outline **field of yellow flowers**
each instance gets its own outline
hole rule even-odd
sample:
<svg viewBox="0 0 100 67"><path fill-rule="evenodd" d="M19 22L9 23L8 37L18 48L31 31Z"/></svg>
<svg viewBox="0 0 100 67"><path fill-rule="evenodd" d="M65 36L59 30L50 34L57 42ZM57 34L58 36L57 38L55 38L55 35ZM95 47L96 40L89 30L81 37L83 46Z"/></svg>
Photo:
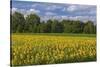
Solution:
<svg viewBox="0 0 100 67"><path fill-rule="evenodd" d="M96 61L96 37L84 37L80 36L76 37L70 36L58 36L42 35L30 35L26 34L28 35L23 34L25 35L22 35L18 34L20 35L13 34L12 37L11 54L11 65L31 65L48 64L65 63L81 62L90 61Z"/></svg>

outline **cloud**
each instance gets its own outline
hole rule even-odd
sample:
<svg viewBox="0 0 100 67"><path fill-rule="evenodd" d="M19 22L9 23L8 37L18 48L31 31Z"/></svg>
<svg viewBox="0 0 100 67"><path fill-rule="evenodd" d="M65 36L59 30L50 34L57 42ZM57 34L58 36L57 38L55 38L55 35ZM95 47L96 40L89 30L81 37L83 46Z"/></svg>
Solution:
<svg viewBox="0 0 100 67"><path fill-rule="evenodd" d="M79 20L85 22L89 20L94 22L95 24L96 22L96 17L94 16L76 16L72 17L69 17L69 19L74 20Z"/></svg>
<svg viewBox="0 0 100 67"><path fill-rule="evenodd" d="M62 7L60 6L54 5L50 5L45 9L48 10L53 10L60 9Z"/></svg>
<svg viewBox="0 0 100 67"><path fill-rule="evenodd" d="M14 7L11 9L12 13L12 14L18 10L18 9Z"/></svg>
<svg viewBox="0 0 100 67"><path fill-rule="evenodd" d="M68 20L66 19L73 20L79 20L85 22L89 20L94 21L92 22L96 23L96 16L87 16L89 15L81 16L68 16L64 15L66 16L62 15L57 15L56 13L50 12L45 12L45 15L40 17L42 18L41 19L42 21L46 21L50 19L56 19L60 21L64 19ZM30 14L35 13L35 14L38 13L36 14L40 13L40 11L35 9L31 9L27 10L23 9L12 8L12 12L15 12L16 11L21 13L24 14L25 17ZM92 14L92 11L91 12ZM94 13L94 12L93 11L93 13Z"/></svg>
<svg viewBox="0 0 100 67"><path fill-rule="evenodd" d="M83 5L69 5L65 7L61 10L64 12L68 14L76 16L81 16L79 15L83 16L87 16L85 15L92 16L96 16L96 7L95 6Z"/></svg>
<svg viewBox="0 0 100 67"><path fill-rule="evenodd" d="M41 3L35 2L31 3L27 2L28 3L24 2L26 3L18 2L20 3L15 3L13 4L13 8L11 9L13 13L14 12L17 11L25 15L26 16L32 13L34 13L40 16L42 16L40 17L44 20L47 20L51 18L52 19L56 19L60 20L65 19L77 20L78 19L84 21L89 20L96 21L96 6L88 5L81 5L75 4L77 5L73 4L59 4L45 3ZM18 8L15 8L16 7Z"/></svg>
<svg viewBox="0 0 100 67"><path fill-rule="evenodd" d="M26 14L27 13L25 9L24 9L12 8L11 12L12 10L12 14L16 12L18 12L22 14Z"/></svg>
<svg viewBox="0 0 100 67"><path fill-rule="evenodd" d="M40 4L33 4L32 7L36 7Z"/></svg>
<svg viewBox="0 0 100 67"><path fill-rule="evenodd" d="M80 20L85 22L86 21L90 20L96 22L96 17L94 16L76 16L74 17Z"/></svg>
<svg viewBox="0 0 100 67"><path fill-rule="evenodd" d="M67 9L67 11L72 12L77 10L77 7L73 5L71 7L70 5Z"/></svg>
<svg viewBox="0 0 100 67"><path fill-rule="evenodd" d="M27 17L27 15L34 14L39 14L41 12L39 10L33 9L28 9L30 10L26 10L24 14L24 17Z"/></svg>
<svg viewBox="0 0 100 67"><path fill-rule="evenodd" d="M96 10L93 10L89 11L89 14L93 14L91 15L95 14L96 16Z"/></svg>
<svg viewBox="0 0 100 67"><path fill-rule="evenodd" d="M56 13L50 12L46 12L45 15L48 16L52 16L56 15Z"/></svg>
<svg viewBox="0 0 100 67"><path fill-rule="evenodd" d="M69 7L62 9L66 11L66 10L70 12L79 11L92 11L97 10L92 6L91 6L83 5L85 6L81 5L70 5L68 6Z"/></svg>
<svg viewBox="0 0 100 67"><path fill-rule="evenodd" d="M16 11L18 9L16 8L12 8L12 11Z"/></svg>
<svg viewBox="0 0 100 67"><path fill-rule="evenodd" d="M39 10L33 9L33 8L28 10L24 9L12 8L11 12L12 10L12 15L14 12L18 12L24 15L25 17L30 14L39 14L41 12Z"/></svg>
<svg viewBox="0 0 100 67"><path fill-rule="evenodd" d="M40 13L40 11L35 9L30 9L29 12L38 13Z"/></svg>
<svg viewBox="0 0 100 67"><path fill-rule="evenodd" d="M94 21L92 22L96 22L96 16L62 16L61 15L62 19L66 19L75 20L79 20L85 22L89 20Z"/></svg>
<svg viewBox="0 0 100 67"><path fill-rule="evenodd" d="M55 15L57 16L42 16L41 19L42 21L46 21L50 19L55 19L60 21L65 20L69 20L67 19L72 20L79 20L85 22L89 20L94 22L95 25L96 23L96 17L94 16L59 16Z"/></svg>
<svg viewBox="0 0 100 67"><path fill-rule="evenodd" d="M45 7L47 5L39 3L38 3L34 3L30 6L34 8L39 7Z"/></svg>

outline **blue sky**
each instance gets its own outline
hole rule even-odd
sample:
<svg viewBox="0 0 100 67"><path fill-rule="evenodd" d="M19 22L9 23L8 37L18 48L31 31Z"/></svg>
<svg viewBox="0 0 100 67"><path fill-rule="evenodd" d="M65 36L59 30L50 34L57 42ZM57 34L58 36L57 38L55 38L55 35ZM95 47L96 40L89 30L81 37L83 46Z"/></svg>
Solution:
<svg viewBox="0 0 100 67"><path fill-rule="evenodd" d="M60 19L58 20L63 19L67 19L78 20L76 19L84 21L90 20L96 22L96 6L92 5L86 5L72 4L65 4L51 3L36 2L31 1L33 2L27 1L17 1L13 0L12 3L12 9L11 7L12 12L18 11L19 12L20 12L26 16L32 13L34 13L40 16L42 20L47 20L52 18L55 19Z"/></svg>

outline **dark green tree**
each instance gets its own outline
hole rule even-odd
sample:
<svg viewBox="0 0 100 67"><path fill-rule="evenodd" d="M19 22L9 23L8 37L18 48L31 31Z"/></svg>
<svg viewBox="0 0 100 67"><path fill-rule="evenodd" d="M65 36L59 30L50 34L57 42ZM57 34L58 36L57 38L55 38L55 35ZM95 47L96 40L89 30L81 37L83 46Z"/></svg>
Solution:
<svg viewBox="0 0 100 67"><path fill-rule="evenodd" d="M91 21L87 21L84 26L83 33L92 34L94 33L94 27L95 29L93 22Z"/></svg>
<svg viewBox="0 0 100 67"><path fill-rule="evenodd" d="M71 33L72 31L72 22L69 20L63 20L62 22L64 29L63 28L64 32L65 33Z"/></svg>
<svg viewBox="0 0 100 67"><path fill-rule="evenodd" d="M63 25L57 20L53 20L52 23L51 28L51 32L54 33L62 33L63 31Z"/></svg>
<svg viewBox="0 0 100 67"><path fill-rule="evenodd" d="M96 34L96 25L94 25L94 34Z"/></svg>
<svg viewBox="0 0 100 67"><path fill-rule="evenodd" d="M26 32L30 32L37 33L37 29L39 28L37 28L40 23L40 17L35 14L31 14L27 16L26 19L26 25L25 23L26 27L25 29L28 31Z"/></svg>
<svg viewBox="0 0 100 67"><path fill-rule="evenodd" d="M45 21L41 21L40 23L40 17L38 15L34 14L27 15L26 19L25 17L24 19L24 15L18 12L16 12L10 15L12 16L10 17L11 21L11 32L14 33L83 33L92 34L96 34L96 25L94 25L92 21L88 21L85 23L78 20L74 21L76 20L64 20L60 21L53 19L48 19L50 20L43 22Z"/></svg>
<svg viewBox="0 0 100 67"><path fill-rule="evenodd" d="M22 13L15 12L12 16L11 14L11 24L12 32L15 33L19 33L22 32L20 33L24 32L24 28L25 22L24 15L20 14Z"/></svg>
<svg viewBox="0 0 100 67"><path fill-rule="evenodd" d="M51 26L53 21L51 19L47 21L46 24L46 30L47 28L46 32L51 33Z"/></svg>
<svg viewBox="0 0 100 67"><path fill-rule="evenodd" d="M46 23L44 21L39 25L40 33L46 33L47 27L46 28Z"/></svg>
<svg viewBox="0 0 100 67"><path fill-rule="evenodd" d="M72 24L71 28L72 26L72 33L82 33L83 24L78 20L77 21L73 21Z"/></svg>

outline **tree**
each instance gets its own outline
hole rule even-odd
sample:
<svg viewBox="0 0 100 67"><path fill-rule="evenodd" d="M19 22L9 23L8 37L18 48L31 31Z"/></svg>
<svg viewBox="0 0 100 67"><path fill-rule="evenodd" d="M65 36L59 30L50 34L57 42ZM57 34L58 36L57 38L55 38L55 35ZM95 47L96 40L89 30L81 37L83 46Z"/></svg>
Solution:
<svg viewBox="0 0 100 67"><path fill-rule="evenodd" d="M94 34L96 34L96 25L94 25Z"/></svg>
<svg viewBox="0 0 100 67"><path fill-rule="evenodd" d="M78 20L72 22L72 27L71 25L72 29L72 33L82 33L82 30L83 26L82 22L81 22Z"/></svg>
<svg viewBox="0 0 100 67"><path fill-rule="evenodd" d="M12 32L16 33L17 31L18 33L21 32L21 33L24 32L24 28L25 22L24 15L20 14L22 13L15 12L12 16L11 14L11 24Z"/></svg>
<svg viewBox="0 0 100 67"><path fill-rule="evenodd" d="M46 33L46 26L44 20L40 25L39 23L39 27L40 33Z"/></svg>
<svg viewBox="0 0 100 67"><path fill-rule="evenodd" d="M53 20L51 27L51 32L54 33L62 33L63 31L63 25L59 22L57 20Z"/></svg>
<svg viewBox="0 0 100 67"><path fill-rule="evenodd" d="M53 21L51 19L47 21L46 24L46 28L48 33L51 33L51 26Z"/></svg>
<svg viewBox="0 0 100 67"><path fill-rule="evenodd" d="M89 34L94 33L94 27L95 29L93 22L91 21L87 21L85 24L83 31L83 33L85 33Z"/></svg>
<svg viewBox="0 0 100 67"><path fill-rule="evenodd" d="M26 30L27 28L28 32L31 32L36 33L37 31L37 27L40 23L40 17L35 14L31 14L27 16L26 19Z"/></svg>
<svg viewBox="0 0 100 67"><path fill-rule="evenodd" d="M72 31L72 21L70 20L62 20L63 28L64 26L63 32L66 33L71 33Z"/></svg>
<svg viewBox="0 0 100 67"><path fill-rule="evenodd" d="M40 32L43 33L51 33L51 27L52 21L50 20L46 21L48 22L44 22L44 21L40 23Z"/></svg>
<svg viewBox="0 0 100 67"><path fill-rule="evenodd" d="M78 20L64 20L60 21L53 19L48 19L50 20L43 22L45 21L41 21L40 23L40 17L38 15L34 14L27 15L26 19L25 17L24 19L24 15L18 12L13 12L15 13L11 14L11 19L10 17L11 21L11 32L14 33L83 33L92 34L96 34L96 25L94 25L92 21L88 21L85 23Z"/></svg>

